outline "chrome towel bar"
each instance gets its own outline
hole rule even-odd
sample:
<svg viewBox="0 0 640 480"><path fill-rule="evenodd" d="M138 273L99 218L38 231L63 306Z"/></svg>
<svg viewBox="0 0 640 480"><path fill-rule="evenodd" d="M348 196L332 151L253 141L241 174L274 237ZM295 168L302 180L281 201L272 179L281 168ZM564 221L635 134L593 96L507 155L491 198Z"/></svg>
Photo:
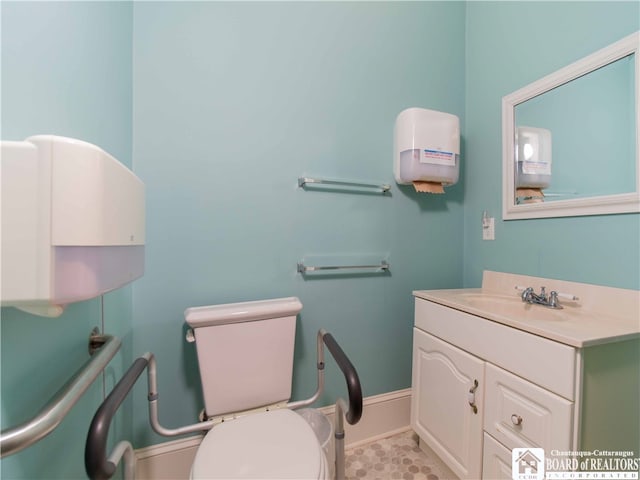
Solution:
<svg viewBox="0 0 640 480"><path fill-rule="evenodd" d="M390 269L389 263L384 260L379 264L373 265L334 265L312 266L304 265L304 262L297 262L297 272L303 274L309 272L323 271L332 270L342 270L346 269L357 270L365 269L378 270L385 272Z"/></svg>
<svg viewBox="0 0 640 480"><path fill-rule="evenodd" d="M89 343L95 347L98 343L103 344L85 364L55 395L41 410L36 416L20 425L3 430L0 434L0 458L16 453L32 445L53 431L61 422L118 351L121 345L120 339L114 336L92 333Z"/></svg>
<svg viewBox="0 0 640 480"><path fill-rule="evenodd" d="M364 188L379 189L380 193L384 194L390 191L391 186L388 184L377 184L360 182L337 180L324 179L305 177L298 177L298 187L303 188L309 184L315 184L336 186L349 187Z"/></svg>

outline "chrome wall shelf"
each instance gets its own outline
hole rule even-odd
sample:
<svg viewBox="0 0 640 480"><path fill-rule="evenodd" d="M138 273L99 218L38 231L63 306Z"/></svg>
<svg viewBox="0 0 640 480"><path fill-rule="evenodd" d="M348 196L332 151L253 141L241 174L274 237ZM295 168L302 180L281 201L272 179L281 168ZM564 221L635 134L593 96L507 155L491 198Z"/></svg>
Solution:
<svg viewBox="0 0 640 480"><path fill-rule="evenodd" d="M338 187L362 189L371 189L380 190L380 194L385 194L390 191L391 187L389 184L381 184L360 182L339 180L325 179L305 177L298 177L298 185L300 188L304 188L309 185L325 185L334 187Z"/></svg>
<svg viewBox="0 0 640 480"><path fill-rule="evenodd" d="M389 271L390 267L389 263L384 260L379 264L371 265L332 265L312 266L306 265L302 262L297 262L297 269L298 273L305 274L305 273L323 271L350 270L377 270L383 272Z"/></svg>

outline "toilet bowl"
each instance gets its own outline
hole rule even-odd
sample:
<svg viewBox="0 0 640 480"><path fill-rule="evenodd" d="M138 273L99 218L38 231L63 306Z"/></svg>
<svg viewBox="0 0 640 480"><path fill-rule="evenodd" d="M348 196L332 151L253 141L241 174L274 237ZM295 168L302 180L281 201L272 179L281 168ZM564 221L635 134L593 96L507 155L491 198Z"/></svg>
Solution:
<svg viewBox="0 0 640 480"><path fill-rule="evenodd" d="M296 297L190 308L185 311L185 319L192 329L189 338L195 339L205 407L204 417L217 423L205 436L198 449L191 471L191 479L233 479L324 480L329 478L330 472L325 453L311 425L295 412L286 408L291 392L296 317L303 306Z"/></svg>
<svg viewBox="0 0 640 480"><path fill-rule="evenodd" d="M272 411L249 415L225 422L211 429L204 438L197 452L191 471L191 479L224 479L323 480L330 479L329 470L324 452L315 434L306 421L293 411L286 409Z"/></svg>

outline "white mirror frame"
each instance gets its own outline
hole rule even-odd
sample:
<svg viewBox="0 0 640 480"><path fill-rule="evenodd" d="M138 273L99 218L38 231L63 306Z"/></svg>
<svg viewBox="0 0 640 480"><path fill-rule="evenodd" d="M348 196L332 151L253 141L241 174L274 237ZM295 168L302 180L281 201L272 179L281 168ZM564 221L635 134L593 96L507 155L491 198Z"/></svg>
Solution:
<svg viewBox="0 0 640 480"><path fill-rule="evenodd" d="M640 32L636 32L598 51L526 86L502 98L503 185L503 220L609 214L640 212L640 79L640 59L638 55L640 48ZM635 54L636 169L636 185L635 192L538 203L515 204L515 163L514 159L515 119L515 107L521 103L631 54Z"/></svg>

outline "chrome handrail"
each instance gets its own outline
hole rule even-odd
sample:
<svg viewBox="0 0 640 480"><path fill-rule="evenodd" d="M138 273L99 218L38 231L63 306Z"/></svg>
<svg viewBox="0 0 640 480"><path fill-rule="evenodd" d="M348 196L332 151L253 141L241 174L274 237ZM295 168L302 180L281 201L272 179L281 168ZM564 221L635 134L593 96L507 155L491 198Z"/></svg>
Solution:
<svg viewBox="0 0 640 480"><path fill-rule="evenodd" d="M71 409L78 401L93 382L104 369L120 348L121 342L119 338L109 335L92 335L90 343L103 343L97 351L33 418L17 426L5 429L0 434L0 458L14 454L34 444L52 432L62 421Z"/></svg>

